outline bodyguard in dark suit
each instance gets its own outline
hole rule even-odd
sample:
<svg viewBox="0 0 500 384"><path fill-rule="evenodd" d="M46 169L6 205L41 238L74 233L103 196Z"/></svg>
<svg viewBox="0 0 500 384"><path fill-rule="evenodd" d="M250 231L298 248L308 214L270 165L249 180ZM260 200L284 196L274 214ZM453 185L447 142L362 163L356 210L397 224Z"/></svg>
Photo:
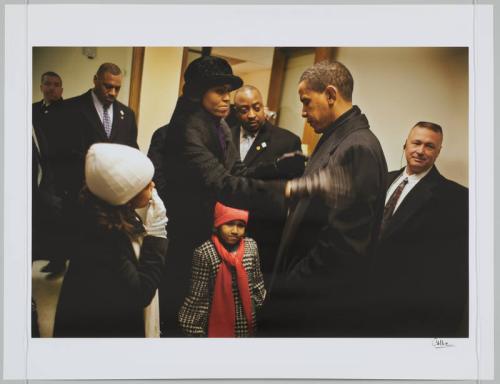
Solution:
<svg viewBox="0 0 500 384"><path fill-rule="evenodd" d="M43 154L44 161L50 162L50 166L46 165L54 171L54 182L57 182L57 168L59 164L65 162L58 159L58 149L61 144L61 139L59 135L56 126L60 121L63 102L62 96L63 90L61 77L55 72L49 71L42 74L40 88L44 98L40 101L32 104L32 123L34 128L40 137L41 150Z"/></svg>
<svg viewBox="0 0 500 384"><path fill-rule="evenodd" d="M60 233L61 247L65 252L65 258L71 257L71 247L75 242L79 233L80 215L77 202L79 193L84 183L84 161L87 150L95 142L109 142L123 144L137 148L137 128L133 111L116 100L121 87L122 75L119 67L111 63L104 63L98 69L94 79L94 88L81 95L65 100L53 118L50 130L50 163L53 170L56 192L63 200L63 221Z"/></svg>
<svg viewBox="0 0 500 384"><path fill-rule="evenodd" d="M244 85L235 92L234 99L234 106L236 122L231 128L234 142L240 154L241 159L248 168L273 162L278 158L286 153L301 151L301 142L299 137L289 131L271 124L267 119L261 94L258 89L250 85ZM259 214L254 212L250 214L247 230L248 235L256 240L259 251L262 271L267 279L272 271L286 215L286 210L275 207Z"/></svg>
<svg viewBox="0 0 500 384"><path fill-rule="evenodd" d="M366 275L378 236L384 201L387 168L383 152L378 140L369 128L368 120L358 107L352 105L353 78L347 68L339 62L321 62L309 68L302 74L299 85L299 95L303 106L302 115L321 137L306 167L303 177L289 181L286 190L292 205L283 233L269 295L270 300L262 318L265 325L265 334L269 336L312 337L344 337L361 335L367 320L364 299L368 289Z"/></svg>
<svg viewBox="0 0 500 384"><path fill-rule="evenodd" d="M56 176L60 189L73 197L77 195L83 184L83 170L85 154L90 146L97 142L108 142L122 144L138 148L137 141L137 129L134 112L116 99L120 91L122 80L122 73L119 67L112 63L104 63L99 67L93 81L95 87L81 95L65 100L62 113L57 124L57 133L60 139L57 146L57 158L61 160Z"/></svg>
<svg viewBox="0 0 500 384"><path fill-rule="evenodd" d="M104 63L99 68L94 78L94 88L81 95L71 99L67 100L67 107L72 106L83 120L81 123L84 129L85 145L85 149L97 142L108 142L122 144L138 148L137 141L137 127L134 112L129 108L117 100L118 95L121 88L122 78L122 74L120 68L114 64L110 63ZM78 116L74 116L75 121Z"/></svg>
<svg viewBox="0 0 500 384"><path fill-rule="evenodd" d="M44 98L40 101L32 104L33 144L32 160L33 182L32 207L33 229L32 235L33 239L33 260L40 259L47 259L51 261L40 270L44 272L50 272L54 278L65 270L65 257L56 240L55 236L59 231L61 202L56 196L53 173L50 161L52 154L51 150L58 139L54 132L54 122L61 109L63 88L61 77L53 71L49 71L42 74L40 88Z"/></svg>
<svg viewBox="0 0 500 384"><path fill-rule="evenodd" d="M56 73L52 71L49 71L42 74L41 79L40 90L43 95L43 99L40 101L32 104L32 120L33 126L36 126L48 140L48 138L50 127L51 117L60 106L62 101L62 96L63 90L61 77Z"/></svg>
<svg viewBox="0 0 500 384"><path fill-rule="evenodd" d="M434 164L440 152L443 136L442 129L439 125L428 122L419 122L412 128L404 146L407 167L389 174L387 195L379 247L376 262L375 285L380 288L379 294L380 312L377 322L380 337L468 337L468 189L442 176Z"/></svg>

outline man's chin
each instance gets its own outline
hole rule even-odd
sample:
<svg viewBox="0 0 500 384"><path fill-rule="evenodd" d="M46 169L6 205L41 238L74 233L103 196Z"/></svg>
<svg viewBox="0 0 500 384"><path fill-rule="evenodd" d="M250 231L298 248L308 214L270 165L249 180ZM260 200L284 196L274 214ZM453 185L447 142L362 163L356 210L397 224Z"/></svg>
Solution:
<svg viewBox="0 0 500 384"><path fill-rule="evenodd" d="M422 164L412 164L410 168L414 174L419 174L424 172L426 171L431 167L426 166L422 166Z"/></svg>
<svg viewBox="0 0 500 384"><path fill-rule="evenodd" d="M323 127L319 127L313 126L311 124L311 126L316 134L322 134L324 130L324 128Z"/></svg>
<svg viewBox="0 0 500 384"><path fill-rule="evenodd" d="M253 128L255 127L245 127L245 130L250 133L253 134L257 133L259 129L259 127Z"/></svg>

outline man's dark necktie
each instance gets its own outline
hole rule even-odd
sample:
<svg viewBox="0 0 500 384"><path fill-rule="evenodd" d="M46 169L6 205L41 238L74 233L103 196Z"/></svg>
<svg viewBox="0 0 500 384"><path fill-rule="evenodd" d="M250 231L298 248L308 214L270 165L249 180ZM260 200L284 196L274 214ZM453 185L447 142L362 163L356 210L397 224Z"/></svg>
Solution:
<svg viewBox="0 0 500 384"><path fill-rule="evenodd" d="M384 210L382 222L381 229L380 233L382 234L387 223L390 218L393 214L397 203L400 197L403 190L408 183L408 179L409 178L405 177L393 192L384 208Z"/></svg>
<svg viewBox="0 0 500 384"><path fill-rule="evenodd" d="M109 113L109 109L110 105L104 105L103 108L103 124L107 137L109 138L111 134L112 124L111 119Z"/></svg>

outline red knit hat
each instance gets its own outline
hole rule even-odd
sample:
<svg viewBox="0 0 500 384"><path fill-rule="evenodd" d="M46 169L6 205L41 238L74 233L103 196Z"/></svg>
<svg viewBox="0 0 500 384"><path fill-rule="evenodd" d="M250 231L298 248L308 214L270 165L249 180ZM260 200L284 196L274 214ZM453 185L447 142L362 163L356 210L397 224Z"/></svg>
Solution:
<svg viewBox="0 0 500 384"><path fill-rule="evenodd" d="M238 209L225 206L221 203L217 202L215 206L214 213L214 227L216 228L225 223L236 220L241 220L247 224L249 215L248 211Z"/></svg>

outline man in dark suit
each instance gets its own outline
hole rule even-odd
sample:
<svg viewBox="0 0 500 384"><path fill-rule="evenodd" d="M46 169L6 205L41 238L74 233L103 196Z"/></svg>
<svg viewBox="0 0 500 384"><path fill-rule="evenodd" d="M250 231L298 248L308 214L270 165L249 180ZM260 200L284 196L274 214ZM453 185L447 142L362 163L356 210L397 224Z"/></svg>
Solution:
<svg viewBox="0 0 500 384"><path fill-rule="evenodd" d="M63 100L62 95L63 91L61 78L56 72L49 71L42 74L41 79L40 90L43 95L43 99L40 101L32 104L32 119L33 125L40 129L46 136L50 119L53 110L58 108Z"/></svg>
<svg viewBox="0 0 500 384"><path fill-rule="evenodd" d="M287 130L272 125L267 119L261 94L258 89L250 85L244 85L235 92L234 99L235 115L238 123L231 127L234 142L240 154L241 159L248 168L272 162L286 153L301 151L301 142L299 137ZM277 208L256 214L251 212L247 229L248 235L257 241L260 257L261 265L266 281L272 271L285 219L286 212Z"/></svg>
<svg viewBox="0 0 500 384"><path fill-rule="evenodd" d="M83 171L85 154L90 146L97 142L107 142L123 144L138 148L137 141L137 127L134 112L129 108L117 100L122 81L122 73L119 67L112 63L103 63L98 69L93 79L94 87L81 95L65 100L62 106L63 110L56 126L58 138L56 157L60 166L55 168L56 176L56 183L62 192L75 198L83 184Z"/></svg>
<svg viewBox="0 0 500 384"><path fill-rule="evenodd" d="M407 166L400 170L389 173L387 194L379 246L375 266L377 280L376 285L380 287L378 300L380 304L377 325L381 337L468 337L468 189L443 177L434 164L440 152L443 138L442 128L435 123L419 122L411 130L404 146Z"/></svg>
<svg viewBox="0 0 500 384"><path fill-rule="evenodd" d="M261 94L258 89L250 85L245 85L235 92L234 99L234 105L237 118L239 122L231 127L235 144L240 153L241 159L247 167L251 167L257 164L267 163L273 161L282 155L287 153L301 150L301 142L299 137L285 129L274 126L266 120L266 116Z"/></svg>
<svg viewBox="0 0 500 384"><path fill-rule="evenodd" d="M48 132L49 150L49 160L54 177L54 182L57 195L63 199L63 210L59 233L60 237L60 247L66 258L70 257L69 251L75 243L79 225L78 195L84 183L84 161L87 150L95 142L110 142L124 144L137 148L137 128L133 111L116 100L120 90L122 81L122 74L120 69L117 65L110 63L104 63L98 69L93 79L94 88L81 95L63 101L57 111L53 115Z"/></svg>
<svg viewBox="0 0 500 384"><path fill-rule="evenodd" d="M33 260L40 259L50 259L49 263L40 270L51 274L50 276L56 277L65 270L65 257L57 245L57 241L54 236L58 231L56 227L60 209L60 203L56 197L49 163L51 144L54 140L53 133L54 118L59 113L63 101L62 96L63 90L61 77L53 71L48 71L42 74L40 88L44 98L40 101L32 104L33 146L33 172L38 174L40 184L34 183L32 199L33 223ZM57 204L51 204L57 200ZM34 175L33 180L36 180Z"/></svg>
<svg viewBox="0 0 500 384"><path fill-rule="evenodd" d="M291 209L285 225L270 289L268 306L262 315L265 326L265 335L300 337L344 337L361 335L367 322L364 299L368 289L366 275L377 240L383 211L387 169L385 158L379 142L369 128L368 120L358 107L352 104L353 79L348 69L339 62L321 62L307 69L301 76L298 91L303 106L302 115L321 137L306 167L303 177L289 181L285 191L291 202Z"/></svg>

